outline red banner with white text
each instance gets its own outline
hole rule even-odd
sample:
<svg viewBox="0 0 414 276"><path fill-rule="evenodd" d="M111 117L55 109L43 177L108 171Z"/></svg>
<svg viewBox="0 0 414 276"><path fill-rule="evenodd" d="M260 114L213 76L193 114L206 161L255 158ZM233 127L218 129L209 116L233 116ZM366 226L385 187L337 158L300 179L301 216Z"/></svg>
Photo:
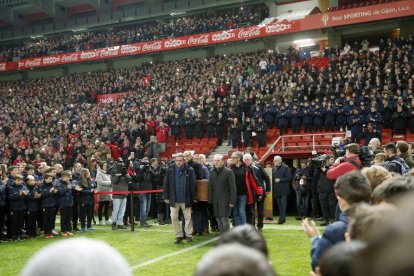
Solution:
<svg viewBox="0 0 414 276"><path fill-rule="evenodd" d="M126 92L124 92L122 93L106 94L98 95L97 98L98 103L108 103L115 102L119 99L127 96L129 94Z"/></svg>
<svg viewBox="0 0 414 276"><path fill-rule="evenodd" d="M153 41L91 50L26 59L16 62L0 63L0 72L8 71L17 69L19 70L81 62L100 60L125 56L142 54L194 47L218 44L252 39L289 33L334 27L352 24L357 24L381 20L410 16L414 15L414 0L406 0L362 7L328 12L320 14L310 15L300 20L275 22L264 26L257 26L224 31Z"/></svg>

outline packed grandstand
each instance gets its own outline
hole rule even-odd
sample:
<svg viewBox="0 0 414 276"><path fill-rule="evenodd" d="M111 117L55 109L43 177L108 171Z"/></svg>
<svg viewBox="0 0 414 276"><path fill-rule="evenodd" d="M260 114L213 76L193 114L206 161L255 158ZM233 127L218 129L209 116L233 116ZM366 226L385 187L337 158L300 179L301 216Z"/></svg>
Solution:
<svg viewBox="0 0 414 276"><path fill-rule="evenodd" d="M362 265L370 262L379 264L381 257L374 254L382 237L410 237L403 231L377 231L378 237L368 238L356 230L366 222L361 217L369 217L377 227L385 225L374 214L395 215L392 210L352 204L387 202L405 210L412 210L393 197L412 191L414 127L414 3L408 0L268 1L153 1L113 1L105 10L88 5L59 7L67 16L34 15L18 4L14 6L0 0L0 7L7 7L14 15L10 17L0 13L0 160L1 167L0 200L0 240L7 241L35 238L42 230L45 239L56 236L56 213L69 220L61 223L60 236L68 237L77 231L93 231L94 203L99 201L98 224L112 224L112 230L123 229L134 220L125 208L126 196L136 193L141 227L148 228L147 217L154 216L160 225L172 220L176 244L213 231L227 232L231 225L212 208L216 198L207 197L203 200L177 188L182 171L181 162L190 168L185 181L207 181L209 194L226 166L233 177L235 203L225 201L234 226L250 223L262 232L264 214L279 215L279 224L284 224L286 211L294 213L312 242L312 267L314 275L329 275L325 251L335 256L341 255L327 249L344 240L347 226L365 245L357 248L360 258L353 256L353 271L346 275L371 275L377 268ZM71 204L58 197L67 185L72 187L73 196ZM327 230L322 236L307 217L322 221ZM42 214L36 218L29 216L34 202ZM104 174L110 188L102 190L98 181ZM272 207L264 207L266 195L276 202ZM178 210L182 210L183 230L179 231ZM38 187L30 198L31 181ZM56 204L49 203L50 194L56 194ZM271 170L266 182L265 167ZM109 219L110 200L114 211ZM125 191L125 203L118 196ZM271 267L268 272L259 275L274 275ZM143 191L156 194L147 198ZM126 186L115 188L120 180ZM389 216L395 220L412 219ZM219 275L201 272L196 275ZM46 10L42 3L36 9ZM81 227L77 228L79 211Z"/></svg>

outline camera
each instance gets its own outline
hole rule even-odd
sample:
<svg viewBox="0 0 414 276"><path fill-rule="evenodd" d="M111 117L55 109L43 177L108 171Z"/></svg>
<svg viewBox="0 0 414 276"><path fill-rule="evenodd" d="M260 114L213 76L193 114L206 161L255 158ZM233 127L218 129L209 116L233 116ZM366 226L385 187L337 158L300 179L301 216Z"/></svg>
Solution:
<svg viewBox="0 0 414 276"><path fill-rule="evenodd" d="M310 166L314 168L321 168L325 166L326 162L327 155L325 154L321 155L319 155L314 157L310 159Z"/></svg>
<svg viewBox="0 0 414 276"><path fill-rule="evenodd" d="M127 170L125 165L123 161L122 160L118 160L111 164L108 168L108 173L112 175L125 175L127 174Z"/></svg>
<svg viewBox="0 0 414 276"><path fill-rule="evenodd" d="M362 162L364 167L367 167L371 166L371 163L375 156L372 150L367 146L364 146L360 148L359 154L359 158Z"/></svg>

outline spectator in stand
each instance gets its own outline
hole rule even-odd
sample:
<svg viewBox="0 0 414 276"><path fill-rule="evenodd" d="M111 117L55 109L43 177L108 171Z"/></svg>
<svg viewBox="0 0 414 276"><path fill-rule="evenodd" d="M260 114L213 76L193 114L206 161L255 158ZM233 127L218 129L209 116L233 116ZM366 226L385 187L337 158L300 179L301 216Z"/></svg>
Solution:
<svg viewBox="0 0 414 276"><path fill-rule="evenodd" d="M156 139L160 146L160 152L165 152L166 148L166 142L168 134L168 132L170 129L165 123L161 122L156 128ZM151 158L153 158L152 156Z"/></svg>
<svg viewBox="0 0 414 276"><path fill-rule="evenodd" d="M160 157L160 153L162 149L161 146L156 139L156 137L151 135L150 140L145 146L146 148L146 154L150 159L154 158L158 158L157 159Z"/></svg>

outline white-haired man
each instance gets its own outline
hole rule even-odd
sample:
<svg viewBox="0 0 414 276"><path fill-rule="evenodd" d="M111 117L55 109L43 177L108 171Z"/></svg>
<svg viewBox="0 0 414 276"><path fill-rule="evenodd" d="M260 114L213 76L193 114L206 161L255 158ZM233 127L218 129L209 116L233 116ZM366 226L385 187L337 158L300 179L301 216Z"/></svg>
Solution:
<svg viewBox="0 0 414 276"><path fill-rule="evenodd" d="M290 193L290 185L292 178L290 168L286 165L282 163L282 158L279 156L274 156L274 167L272 171L273 195L277 202L279 213L279 219L278 224L284 224L285 220L287 204L288 197Z"/></svg>
<svg viewBox="0 0 414 276"><path fill-rule="evenodd" d="M217 221L220 232L222 234L226 232L230 229L230 225L229 218L231 213L231 209L235 206L236 202L236 187L235 178L234 174L232 170L224 166L224 160L222 155L216 154L214 157L214 167L211 171L209 178L208 187L208 199L209 203L213 205L214 215Z"/></svg>

